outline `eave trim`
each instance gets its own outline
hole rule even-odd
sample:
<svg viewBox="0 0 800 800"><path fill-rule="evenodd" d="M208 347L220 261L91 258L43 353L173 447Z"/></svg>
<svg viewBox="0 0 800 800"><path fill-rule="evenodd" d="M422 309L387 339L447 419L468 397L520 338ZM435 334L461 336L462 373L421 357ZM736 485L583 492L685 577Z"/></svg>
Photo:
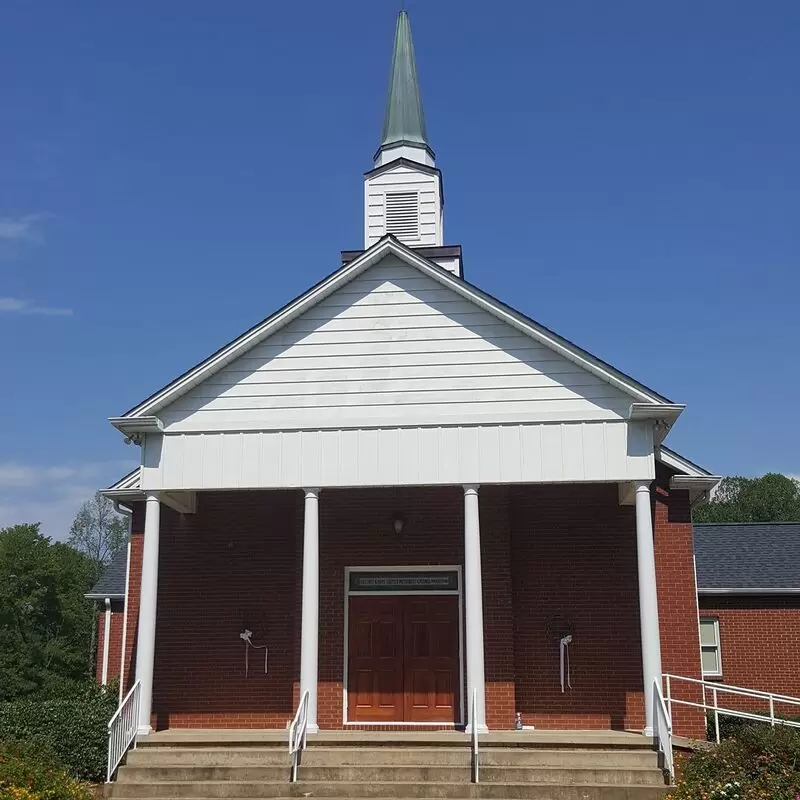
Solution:
<svg viewBox="0 0 800 800"><path fill-rule="evenodd" d="M667 447L662 444L657 454L658 460L668 467L687 476L698 477L715 477L707 470Z"/></svg>
<svg viewBox="0 0 800 800"><path fill-rule="evenodd" d="M125 596L124 592L122 593L90 593L84 594L84 598L91 600L103 600L107 599L112 600L124 600Z"/></svg>

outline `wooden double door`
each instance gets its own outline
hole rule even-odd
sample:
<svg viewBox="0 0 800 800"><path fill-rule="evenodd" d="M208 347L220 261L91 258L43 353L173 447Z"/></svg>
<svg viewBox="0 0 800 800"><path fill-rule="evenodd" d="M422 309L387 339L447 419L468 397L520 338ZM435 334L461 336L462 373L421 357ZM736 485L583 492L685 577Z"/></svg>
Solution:
<svg viewBox="0 0 800 800"><path fill-rule="evenodd" d="M352 722L433 722L458 723L459 719L459 597L451 595L419 595L367 596L351 595L349 600L348 643L348 720Z"/></svg>

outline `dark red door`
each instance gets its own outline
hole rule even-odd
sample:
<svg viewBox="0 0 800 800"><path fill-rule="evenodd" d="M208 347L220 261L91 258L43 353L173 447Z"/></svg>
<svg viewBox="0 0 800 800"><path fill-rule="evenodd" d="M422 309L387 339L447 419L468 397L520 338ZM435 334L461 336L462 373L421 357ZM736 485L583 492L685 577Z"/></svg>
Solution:
<svg viewBox="0 0 800 800"><path fill-rule="evenodd" d="M458 600L456 596L354 596L349 600L348 673L348 721L360 722L456 722L458 717L459 689Z"/></svg>
<svg viewBox="0 0 800 800"><path fill-rule="evenodd" d="M422 722L456 722L458 714L458 598L454 596L410 596L405 598L404 621L404 645L405 721Z"/></svg>
<svg viewBox="0 0 800 800"><path fill-rule="evenodd" d="M355 596L350 598L349 606L348 687L348 721L394 721L403 716L403 648L402 597Z"/></svg>

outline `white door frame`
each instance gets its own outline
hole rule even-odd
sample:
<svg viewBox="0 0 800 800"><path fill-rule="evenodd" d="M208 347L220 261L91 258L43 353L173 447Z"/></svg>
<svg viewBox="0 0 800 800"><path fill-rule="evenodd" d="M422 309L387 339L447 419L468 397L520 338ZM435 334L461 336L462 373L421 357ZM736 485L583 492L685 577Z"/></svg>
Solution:
<svg viewBox="0 0 800 800"><path fill-rule="evenodd" d="M458 727L463 725L465 717L464 637L463 578L461 565L404 565L400 566L383 565L379 566L346 566L344 572L344 661L343 684L343 725L348 726L447 727ZM433 722L368 722L348 721L347 716L348 711L349 647L349 617L350 577L351 573L372 572L457 572L458 590L413 590L403 589L383 591L361 591L353 592L355 596L441 595L458 596L458 646L459 702L457 711L458 719L455 723Z"/></svg>

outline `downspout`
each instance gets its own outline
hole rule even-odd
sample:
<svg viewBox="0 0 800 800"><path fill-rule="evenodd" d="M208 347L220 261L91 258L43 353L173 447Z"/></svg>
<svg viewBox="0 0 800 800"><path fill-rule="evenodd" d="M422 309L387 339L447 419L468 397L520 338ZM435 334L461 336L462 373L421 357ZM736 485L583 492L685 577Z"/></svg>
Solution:
<svg viewBox="0 0 800 800"><path fill-rule="evenodd" d="M123 622L119 677L119 701L120 705L125 694L125 671L129 604L128 602L130 571L131 551L131 541L130 541L132 521L132 511L129 507L121 505L116 499L113 503L116 512L128 517L129 523L126 572L124 604L123 613Z"/></svg>
<svg viewBox="0 0 800 800"><path fill-rule="evenodd" d="M105 601L104 634L102 672L101 685L106 686L108 682L108 672L109 650L110 641L111 619L112 615L110 598L106 596Z"/></svg>

